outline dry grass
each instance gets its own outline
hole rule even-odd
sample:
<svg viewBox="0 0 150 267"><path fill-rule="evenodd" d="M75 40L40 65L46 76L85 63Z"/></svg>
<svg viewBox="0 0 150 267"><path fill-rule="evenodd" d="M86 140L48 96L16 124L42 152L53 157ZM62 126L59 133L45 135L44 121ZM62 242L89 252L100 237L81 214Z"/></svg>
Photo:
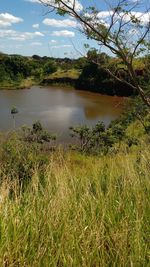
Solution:
<svg viewBox="0 0 150 267"><path fill-rule="evenodd" d="M101 158L84 156L80 154L72 153L65 153L61 151L56 152L49 157L49 163L43 172L43 181L39 180L39 170L35 168L31 182L24 194L18 196L17 191L17 182L13 183L14 192L17 192L12 199L8 198L8 186L5 182L1 188L0 218L0 266L30 266L34 267L43 266L64 266L68 267L75 266L91 267L126 266L149 266L150 253L149 255L150 234L149 230L150 220L150 182L149 178L150 168L150 161L149 148L143 145L143 150L138 152L132 151L128 154L124 149L116 155L106 156Z"/></svg>
<svg viewBox="0 0 150 267"><path fill-rule="evenodd" d="M79 70L73 69L67 70L63 70L59 69L58 71L54 73L49 75L47 78L51 78L53 79L58 78L62 78L66 77L64 78L78 79L80 74Z"/></svg>

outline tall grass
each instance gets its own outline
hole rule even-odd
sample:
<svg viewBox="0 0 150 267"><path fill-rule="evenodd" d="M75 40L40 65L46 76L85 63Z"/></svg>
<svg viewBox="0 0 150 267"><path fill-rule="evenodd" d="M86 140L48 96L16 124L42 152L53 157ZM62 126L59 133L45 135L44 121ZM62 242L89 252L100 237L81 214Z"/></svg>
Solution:
<svg viewBox="0 0 150 267"><path fill-rule="evenodd" d="M6 178L1 187L0 220L0 266L43 267L47 266L86 267L98 267L129 266L133 267L150 266L150 245L150 234L149 230L150 222L150 158L149 149L145 146L142 151L127 153L125 150L115 155L110 155L99 158L90 156L86 157L82 155L74 153L66 153L59 151L54 153L49 156L49 163L43 172L43 179L41 180L38 167L35 166L31 182L25 192L19 195L17 192L17 179L11 183L11 187L15 191L12 198L8 197L9 175Z"/></svg>

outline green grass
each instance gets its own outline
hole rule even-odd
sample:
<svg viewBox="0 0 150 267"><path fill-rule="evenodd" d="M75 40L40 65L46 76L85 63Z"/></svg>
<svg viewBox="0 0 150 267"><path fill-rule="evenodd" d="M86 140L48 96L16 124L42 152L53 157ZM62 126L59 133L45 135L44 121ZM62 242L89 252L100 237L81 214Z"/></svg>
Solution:
<svg viewBox="0 0 150 267"><path fill-rule="evenodd" d="M60 149L54 153L47 155L48 159L48 164L42 169L42 181L40 167L36 163L32 168L32 179L26 191L22 194L18 195L17 190L18 184L17 179L10 181L9 173L5 175L5 179L1 185L0 220L0 266L26 266L38 267L49 266L84 267L133 266L137 267L146 266L150 266L150 233L149 229L150 221L150 182L149 178L150 168L150 162L149 145L141 142L138 147L132 147L129 151L122 143L117 154L111 154L103 157L85 156L78 153L65 152ZM14 198L8 198L9 186L14 193ZM24 159L25 155L22 155L16 146L18 157ZM4 174L1 168L1 177ZM33 158L30 154L28 158Z"/></svg>
<svg viewBox="0 0 150 267"><path fill-rule="evenodd" d="M46 76L43 80L42 83L43 85L43 82L48 85L51 84L54 86L58 86L69 87L74 87L75 83L75 81L79 78L80 72L79 70L73 69L66 70L58 69L57 71L51 74Z"/></svg>
<svg viewBox="0 0 150 267"><path fill-rule="evenodd" d="M63 78L65 77L73 79L78 79L78 78L80 74L79 70L74 69L64 70L59 69L58 71L52 74L48 75L47 79L48 78L53 78L51 79L59 78Z"/></svg>
<svg viewBox="0 0 150 267"><path fill-rule="evenodd" d="M3 89L3 90L8 89L6 90L20 89L29 88L35 84L35 82L32 77L30 77L26 79L22 79L21 81L6 81L0 82L0 90Z"/></svg>

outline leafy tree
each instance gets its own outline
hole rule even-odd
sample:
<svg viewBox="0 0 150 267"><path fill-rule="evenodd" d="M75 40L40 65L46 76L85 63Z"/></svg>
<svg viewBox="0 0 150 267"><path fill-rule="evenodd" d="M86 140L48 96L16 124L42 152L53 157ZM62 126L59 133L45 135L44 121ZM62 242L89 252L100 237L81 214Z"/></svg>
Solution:
<svg viewBox="0 0 150 267"><path fill-rule="evenodd" d="M21 56L18 56L14 55L16 56L11 56L6 58L5 63L6 67L8 68L9 72L12 76L13 80L14 79L20 75L20 77L25 78L29 76L30 74L30 67L28 63L28 60L25 58Z"/></svg>
<svg viewBox="0 0 150 267"><path fill-rule="evenodd" d="M91 153L97 154L106 152L108 149L113 143L112 136L108 134L106 130L103 122L98 122L95 126L91 128L86 125L74 127L70 127L71 134L71 137L76 138L76 141L77 145L74 145L72 148L76 149L82 152Z"/></svg>
<svg viewBox="0 0 150 267"><path fill-rule="evenodd" d="M32 69L32 74L37 81L38 79L38 81L43 79L44 73L43 68L39 67L40 68L36 67L35 69Z"/></svg>
<svg viewBox="0 0 150 267"><path fill-rule="evenodd" d="M80 70L81 68L81 70L86 66L87 62L87 61L86 57L79 57L81 58L77 59L74 65L75 68Z"/></svg>
<svg viewBox="0 0 150 267"><path fill-rule="evenodd" d="M100 48L105 47L112 53L120 59L121 59L125 66L130 80L128 81L122 77L118 77L115 72L106 65L105 69L110 76L118 81L122 82L133 89L137 91L145 104L150 108L150 98L141 86L137 77L134 66L134 58L138 57L144 53L149 46L150 19L149 18L149 8L145 8L145 12L141 12L141 7L139 1L123 0L112 1L108 6L109 10L105 11L100 9L99 5L90 7L84 9L77 0L55 0L51 1L39 0L44 5L48 8L48 12L52 12L55 10L59 15L63 15L68 14L74 18L80 23L81 27L81 31L89 38L96 41L100 47ZM105 1L105 5L109 2ZM99 64L99 61L94 63Z"/></svg>
<svg viewBox="0 0 150 267"><path fill-rule="evenodd" d="M41 57L38 55L33 55L32 58L36 60L41 60Z"/></svg>
<svg viewBox="0 0 150 267"><path fill-rule="evenodd" d="M37 56L31 58L25 57L18 55L1 55L0 58L0 82L2 82L2 83L6 81L10 83L16 82L20 82L23 79L25 79L31 76L38 81L43 79L44 75L56 71L56 64L51 60L47 57L43 58L39 57L35 57Z"/></svg>
<svg viewBox="0 0 150 267"><path fill-rule="evenodd" d="M6 80L9 80L10 78L8 73L6 69L6 67L3 61L2 63L0 59L0 82L2 82Z"/></svg>
<svg viewBox="0 0 150 267"><path fill-rule="evenodd" d="M44 69L44 73L45 75L50 74L56 72L57 69L56 64L55 65L53 61L47 61L44 66L43 71Z"/></svg>

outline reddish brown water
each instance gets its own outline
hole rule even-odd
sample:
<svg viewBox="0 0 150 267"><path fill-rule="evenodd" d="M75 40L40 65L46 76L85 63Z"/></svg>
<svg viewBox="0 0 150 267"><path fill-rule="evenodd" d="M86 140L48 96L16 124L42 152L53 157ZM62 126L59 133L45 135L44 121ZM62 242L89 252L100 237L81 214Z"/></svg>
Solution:
<svg viewBox="0 0 150 267"><path fill-rule="evenodd" d="M30 126L34 122L38 120L44 125L48 130L58 134L61 140L66 140L68 137L68 127L83 124L93 125L99 121L103 121L107 127L111 121L119 117L123 110L125 98L121 97L114 97L102 95L96 93L92 93L83 91L79 91L72 89L68 88L44 87L35 86L30 89L20 90L4 90L0 91L0 130L3 131L8 130L13 128L13 123L12 118L10 112L12 106L16 106L19 112L16 116L16 128L26 124Z"/></svg>

